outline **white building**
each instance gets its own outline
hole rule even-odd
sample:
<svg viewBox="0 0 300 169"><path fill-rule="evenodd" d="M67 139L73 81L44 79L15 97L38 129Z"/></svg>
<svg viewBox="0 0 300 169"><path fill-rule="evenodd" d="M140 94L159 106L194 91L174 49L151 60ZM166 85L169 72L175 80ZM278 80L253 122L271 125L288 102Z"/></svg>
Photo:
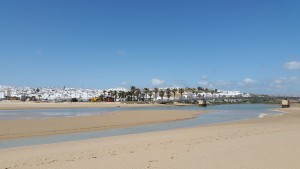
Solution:
<svg viewBox="0 0 300 169"><path fill-rule="evenodd" d="M0 91L0 100L4 99L5 97L5 92L4 91Z"/></svg>
<svg viewBox="0 0 300 169"><path fill-rule="evenodd" d="M4 95L8 97L11 97L11 90L10 89L6 89L4 92Z"/></svg>

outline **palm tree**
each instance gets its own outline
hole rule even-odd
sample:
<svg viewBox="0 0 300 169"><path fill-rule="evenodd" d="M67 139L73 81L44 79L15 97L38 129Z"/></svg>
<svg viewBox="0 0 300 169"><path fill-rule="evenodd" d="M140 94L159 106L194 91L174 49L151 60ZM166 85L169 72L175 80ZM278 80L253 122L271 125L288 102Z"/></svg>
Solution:
<svg viewBox="0 0 300 169"><path fill-rule="evenodd" d="M145 93L146 99L147 101L147 96L149 92L149 89L148 88L144 88L143 91L144 95Z"/></svg>
<svg viewBox="0 0 300 169"><path fill-rule="evenodd" d="M165 93L163 90L160 90L159 92L159 96L161 97L162 101Z"/></svg>
<svg viewBox="0 0 300 169"><path fill-rule="evenodd" d="M177 92L177 88L174 88L170 91L172 92L174 96L174 100L175 100L175 96Z"/></svg>
<svg viewBox="0 0 300 169"><path fill-rule="evenodd" d="M159 91L159 89L158 88L154 88L153 92L155 93L155 100L157 100L157 95Z"/></svg>
<svg viewBox="0 0 300 169"><path fill-rule="evenodd" d="M118 93L115 89L112 93L114 97L114 101L116 101L118 94Z"/></svg>
<svg viewBox="0 0 300 169"><path fill-rule="evenodd" d="M135 94L137 98L138 101L139 99L139 97L141 93L141 90L137 88L135 91Z"/></svg>
<svg viewBox="0 0 300 169"><path fill-rule="evenodd" d="M125 91L125 97L127 101L132 101L132 92L131 91L127 91L126 93ZM130 98L130 99L129 100L129 98Z"/></svg>
<svg viewBox="0 0 300 169"><path fill-rule="evenodd" d="M150 100L151 102L151 98L153 94L153 93L150 89L149 94Z"/></svg>
<svg viewBox="0 0 300 169"><path fill-rule="evenodd" d="M166 92L168 99L169 100L171 96L171 90L172 89L168 88L167 87Z"/></svg>
<svg viewBox="0 0 300 169"><path fill-rule="evenodd" d="M181 96L181 101L182 99L182 94L184 93L184 89L183 88L179 88L179 92Z"/></svg>
<svg viewBox="0 0 300 169"><path fill-rule="evenodd" d="M124 96L125 92L123 91L119 91L117 95L118 95L119 98L124 98Z"/></svg>
<svg viewBox="0 0 300 169"><path fill-rule="evenodd" d="M42 95L39 94L38 97L40 101L42 96Z"/></svg>
<svg viewBox="0 0 300 169"><path fill-rule="evenodd" d="M131 96L131 101L133 101L133 96L136 90L136 87L135 86L131 86L130 88Z"/></svg>

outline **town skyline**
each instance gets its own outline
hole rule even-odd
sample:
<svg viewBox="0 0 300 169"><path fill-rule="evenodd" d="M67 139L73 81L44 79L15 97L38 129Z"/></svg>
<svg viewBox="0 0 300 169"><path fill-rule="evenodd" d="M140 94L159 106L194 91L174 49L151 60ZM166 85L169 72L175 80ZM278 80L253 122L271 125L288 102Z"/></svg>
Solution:
<svg viewBox="0 0 300 169"><path fill-rule="evenodd" d="M130 92L133 88L139 90L142 94L146 90L153 92L156 90L160 91L161 90L165 91L175 89L177 94L179 94L179 90L182 90L184 94L193 93L197 96L201 93L203 94L206 93L204 97L235 97L237 96L248 97L251 95L256 96L260 96L258 95L264 96L269 95L267 96L282 97L300 97L300 94L295 93L293 94L274 94L256 93L246 92L238 90L225 90L214 88L208 88L199 86L193 87L192 86L186 87L181 86L173 87L142 87L132 86L128 87L104 88L105 89L97 88L79 88L67 86L59 87L51 86L53 87L44 87L14 86L0 85L0 99L4 99L8 92L10 93L9 96L17 97L20 98L25 95L30 96L38 97L38 95L45 95L43 99L48 99L52 100L57 97L60 98L64 95L64 97L71 99L72 98L82 98L86 100L103 95L103 96L107 96L113 92L119 93L120 92Z"/></svg>

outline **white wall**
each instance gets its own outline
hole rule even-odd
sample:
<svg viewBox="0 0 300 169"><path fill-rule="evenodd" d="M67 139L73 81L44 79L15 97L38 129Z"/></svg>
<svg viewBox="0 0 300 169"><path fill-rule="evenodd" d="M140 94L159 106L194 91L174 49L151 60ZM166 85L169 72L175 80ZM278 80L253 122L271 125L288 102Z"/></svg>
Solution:
<svg viewBox="0 0 300 169"><path fill-rule="evenodd" d="M0 91L0 99L4 99L5 97L5 92L4 91Z"/></svg>

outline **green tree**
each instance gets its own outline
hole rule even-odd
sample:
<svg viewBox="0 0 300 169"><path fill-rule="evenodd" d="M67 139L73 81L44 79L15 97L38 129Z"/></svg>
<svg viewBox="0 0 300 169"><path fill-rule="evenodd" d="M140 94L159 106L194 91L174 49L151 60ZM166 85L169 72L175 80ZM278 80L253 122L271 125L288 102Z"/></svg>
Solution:
<svg viewBox="0 0 300 169"><path fill-rule="evenodd" d="M197 93L197 89L195 88L191 88L191 90L192 94L196 94Z"/></svg>
<svg viewBox="0 0 300 169"><path fill-rule="evenodd" d="M177 88L174 88L170 91L172 92L174 96L174 100L175 100L175 96L177 92Z"/></svg>
<svg viewBox="0 0 300 169"><path fill-rule="evenodd" d="M126 93L125 91L125 97L127 101L132 101L132 92L131 91L127 91Z"/></svg>
<svg viewBox="0 0 300 169"><path fill-rule="evenodd" d="M150 90L149 93L150 100L151 102L151 98L153 94L153 91Z"/></svg>
<svg viewBox="0 0 300 169"><path fill-rule="evenodd" d="M163 96L164 98L165 91L161 90L159 91L159 95L163 101Z"/></svg>
<svg viewBox="0 0 300 169"><path fill-rule="evenodd" d="M114 97L114 101L118 100L117 99L118 93L115 89L112 93L112 94Z"/></svg>
<svg viewBox="0 0 300 169"><path fill-rule="evenodd" d="M118 94L119 99L120 98L124 98L125 96L125 92L123 91L119 91Z"/></svg>
<svg viewBox="0 0 300 169"><path fill-rule="evenodd" d="M157 95L159 91L159 89L158 88L154 88L153 92L155 93L155 98L157 101Z"/></svg>
<svg viewBox="0 0 300 169"><path fill-rule="evenodd" d="M42 95L39 94L38 97L40 101L42 96Z"/></svg>
<svg viewBox="0 0 300 169"><path fill-rule="evenodd" d="M135 91L135 94L137 98L138 101L139 99L140 94L141 96L141 90L137 88Z"/></svg>
<svg viewBox="0 0 300 169"><path fill-rule="evenodd" d="M191 91L194 97L195 94L197 97L198 91L196 88L192 88Z"/></svg>
<svg viewBox="0 0 300 169"><path fill-rule="evenodd" d="M169 100L171 96L171 89L169 88L166 89L166 93L168 100Z"/></svg>
<svg viewBox="0 0 300 169"><path fill-rule="evenodd" d="M144 88L143 91L144 95L145 93L146 99L147 101L147 96L150 90L148 88Z"/></svg>
<svg viewBox="0 0 300 169"><path fill-rule="evenodd" d="M184 89L183 88L179 88L179 90L178 90L180 94L181 97L180 97L182 101L182 94L184 93Z"/></svg>
<svg viewBox="0 0 300 169"><path fill-rule="evenodd" d="M200 87L197 87L198 92L203 92L204 89L203 88L199 86Z"/></svg>
<svg viewBox="0 0 300 169"><path fill-rule="evenodd" d="M133 101L133 95L135 94L136 88L135 86L131 86L130 88L131 96L131 101Z"/></svg>

